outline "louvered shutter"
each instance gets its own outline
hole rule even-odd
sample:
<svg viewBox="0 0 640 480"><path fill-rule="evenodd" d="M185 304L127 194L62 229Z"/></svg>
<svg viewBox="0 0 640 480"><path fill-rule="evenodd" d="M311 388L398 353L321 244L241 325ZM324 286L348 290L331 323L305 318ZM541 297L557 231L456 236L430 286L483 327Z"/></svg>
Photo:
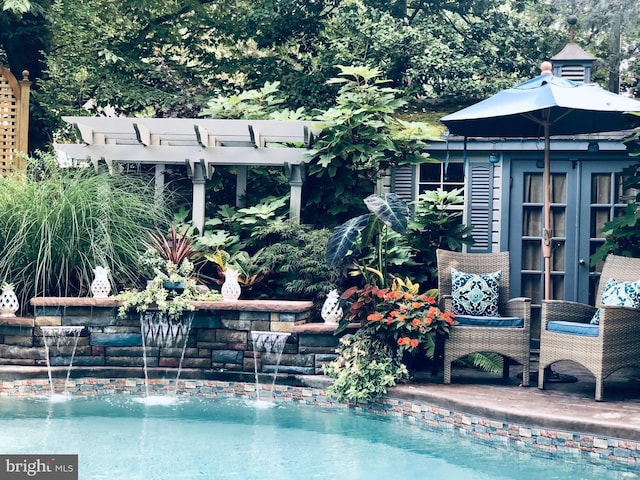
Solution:
<svg viewBox="0 0 640 480"><path fill-rule="evenodd" d="M415 168L411 165L403 165L403 166L396 168L392 171L392 191L396 193L401 198L409 202L415 201L414 182L415 184Z"/></svg>
<svg viewBox="0 0 640 480"><path fill-rule="evenodd" d="M477 165L469 164L470 183L470 193L468 196L468 224L474 227L473 231L474 245L469 247L468 251L478 253L491 252L492 204L492 188L493 186L492 167L487 165Z"/></svg>

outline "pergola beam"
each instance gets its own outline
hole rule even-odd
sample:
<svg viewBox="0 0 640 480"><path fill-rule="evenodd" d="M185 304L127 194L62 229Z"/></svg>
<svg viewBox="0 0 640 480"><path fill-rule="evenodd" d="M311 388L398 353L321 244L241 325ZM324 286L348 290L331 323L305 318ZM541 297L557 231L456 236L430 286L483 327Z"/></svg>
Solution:
<svg viewBox="0 0 640 480"><path fill-rule="evenodd" d="M305 163L309 160L306 156L307 150L303 148L276 148L220 147L213 147L203 148L199 146L163 146L151 145L144 147L140 145L92 145L70 144L54 144L55 149L63 152L73 159L87 160L98 158L108 157L117 163L168 164L184 164L184 158L203 159L206 164L220 165L275 166L282 166L286 163L293 164Z"/></svg>
<svg viewBox="0 0 640 480"><path fill-rule="evenodd" d="M56 144L55 148L71 159L90 162L96 166L102 161L106 162L110 170L115 163L155 164L157 186L167 165L186 165L187 172L193 183L193 220L196 227L202 231L204 219L204 185L212 176L216 167L224 165L237 166L238 171L237 188L238 197L242 196L246 187L246 175L248 166L279 166L285 168L291 187L290 215L292 219L300 219L301 195L304 176L304 165L311 159L306 155L313 142L312 122L299 121L141 118L113 117L62 117L67 122L75 126L84 144ZM301 148L291 148L292 144Z"/></svg>

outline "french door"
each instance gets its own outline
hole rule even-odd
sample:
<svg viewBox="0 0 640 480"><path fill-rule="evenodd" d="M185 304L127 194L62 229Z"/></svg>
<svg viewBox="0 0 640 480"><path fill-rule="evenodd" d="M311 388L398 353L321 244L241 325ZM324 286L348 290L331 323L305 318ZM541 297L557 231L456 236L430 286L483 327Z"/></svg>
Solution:
<svg viewBox="0 0 640 480"><path fill-rule="evenodd" d="M605 157L596 159L556 160L552 158L551 162L552 232L553 237L551 263L551 298L576 301L593 304L598 273L602 266L591 264L590 257L603 243L602 226L620 212L632 198L633 192L623 190L620 172L630 161L607 161ZM541 245L543 214L543 172L539 161L514 161L511 170L511 190L509 196L509 248L512 257L511 294L532 297L532 305L539 306L543 295L543 261Z"/></svg>

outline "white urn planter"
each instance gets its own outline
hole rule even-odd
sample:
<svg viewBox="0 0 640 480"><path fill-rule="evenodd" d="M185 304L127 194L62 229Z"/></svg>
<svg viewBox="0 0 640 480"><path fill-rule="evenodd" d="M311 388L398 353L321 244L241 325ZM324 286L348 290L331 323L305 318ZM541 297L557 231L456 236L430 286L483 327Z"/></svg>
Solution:
<svg viewBox="0 0 640 480"><path fill-rule="evenodd" d="M19 308L19 304L18 299L11 284L5 283L2 287L2 292L0 295L0 317L14 317Z"/></svg>
<svg viewBox="0 0 640 480"><path fill-rule="evenodd" d="M240 285L238 281L238 277L239 273L236 271L228 268L225 272L225 280L221 288L221 293L223 297L223 301L237 301L239 298L241 293L241 289Z"/></svg>
<svg viewBox="0 0 640 480"><path fill-rule="evenodd" d="M337 290L331 290L327 295L326 299L321 310L321 316L326 324L338 324L341 319L343 315L343 311L339 303L339 296Z"/></svg>
<svg viewBox="0 0 640 480"><path fill-rule="evenodd" d="M108 298L111 290L111 286L108 277L109 269L99 266L94 269L94 273L95 277L91 285L91 291L94 298Z"/></svg>

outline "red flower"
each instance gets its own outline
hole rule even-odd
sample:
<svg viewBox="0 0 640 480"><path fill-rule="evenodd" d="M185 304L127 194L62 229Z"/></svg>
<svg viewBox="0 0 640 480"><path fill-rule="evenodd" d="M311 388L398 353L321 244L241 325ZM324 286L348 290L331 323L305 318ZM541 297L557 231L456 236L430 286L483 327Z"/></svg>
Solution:
<svg viewBox="0 0 640 480"><path fill-rule="evenodd" d="M417 339L412 339L411 338L410 343L411 348L417 348L419 344L419 343Z"/></svg>

